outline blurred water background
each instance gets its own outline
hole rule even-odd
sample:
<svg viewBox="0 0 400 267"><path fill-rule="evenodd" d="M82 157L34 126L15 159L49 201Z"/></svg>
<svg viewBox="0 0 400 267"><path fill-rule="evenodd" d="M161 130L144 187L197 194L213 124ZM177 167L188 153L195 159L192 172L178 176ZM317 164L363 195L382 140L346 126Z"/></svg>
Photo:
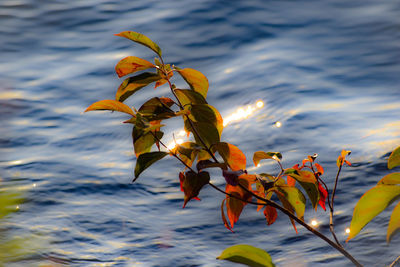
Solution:
<svg viewBox="0 0 400 267"><path fill-rule="evenodd" d="M387 153L400 144L400 2L396 0L378 1L305 1L221 1L199 0L192 1L52 0L0 0L0 184L23 193L25 202L16 207L17 212L1 220L0 234L9 238L32 237L41 246L28 256L12 258L8 266L37 266L44 263L53 266L232 266L215 260L224 248L235 244L246 243L268 250L278 266L352 266L347 259L301 227L296 235L288 219L282 214L274 225L267 227L263 215L247 205L232 234L224 228L220 215L220 204L224 196L207 186L201 193L201 202L191 201L183 211L183 194L179 191L178 174L182 167L172 159L165 159L144 172L135 185L131 183L135 159L132 149L131 126L120 123L127 118L123 114L95 112L83 114L84 109L93 102L103 99L112 99L121 81L114 72L114 65L125 56L132 55L152 60L154 56L149 49L112 35L129 29L143 33L161 45L166 61L181 67L191 67L203 72L211 82L207 101L219 109L224 117L261 99L266 104L244 120L227 125L222 139L239 146L246 153L250 170L253 151L282 151L285 167L291 166L310 154L319 153L319 161L325 168L325 180L331 187L336 173L336 158L342 149L351 149L353 166L344 168L336 200L336 228L340 240L344 242L355 203L363 193L389 172L386 167ZM395 237L389 246L385 241L390 209L372 221L359 236L344 246L365 266L383 266L393 261L400 253L400 236ZM158 94L168 96L168 89L163 87L155 90L150 87L139 92L126 103L137 107L147 99ZM320 230L329 236L329 217L327 213L311 211L310 207L305 220L318 218ZM276 171L274 165L266 164L256 171ZM211 179L223 188L223 180L218 173ZM176 121L168 136L181 126Z"/></svg>

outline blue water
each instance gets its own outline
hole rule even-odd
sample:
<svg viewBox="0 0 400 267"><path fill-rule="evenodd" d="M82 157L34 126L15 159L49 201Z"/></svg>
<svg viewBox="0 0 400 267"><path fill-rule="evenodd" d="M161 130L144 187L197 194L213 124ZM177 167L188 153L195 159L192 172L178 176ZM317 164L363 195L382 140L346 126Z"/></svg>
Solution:
<svg viewBox="0 0 400 267"><path fill-rule="evenodd" d="M336 157L344 147L353 151L350 160L355 164L344 169L337 193L335 223L340 241L345 241L344 229L349 226L353 208L358 198L388 172L386 165L387 153L400 144L400 2L395 0L378 1L156 1L88 0L84 1L16 0L1 0L0 5L0 180L2 185L13 187L22 192L26 199L18 211L1 222L2 233L12 236L30 236L38 247L32 255L9 266L37 266L42 263L64 266L232 266L214 259L225 248L233 244L246 243L268 250L277 266L352 266L347 259L299 226L299 234L295 234L288 219L281 213L275 225L266 226L263 215L248 205L242 214L233 234L226 230L220 218L220 206L223 196L208 186L202 190L200 202L192 201L182 210L183 196L179 189L178 176L181 166L172 159L165 159L143 173L137 183L131 184L135 159L132 151L131 126L120 124L126 117L122 114L82 113L89 104L102 99L112 99L120 81L114 72L114 65L127 54L151 59L155 56L145 48L113 35L127 29L144 33L160 45L167 61L178 66L198 69L208 77L210 84L208 102L218 108L225 117L240 107L263 99L265 107L246 120L231 124L224 130L223 139L240 147L248 158L249 170L253 151L282 151L285 166L290 167L310 154L318 153L320 162L325 168L325 180L331 187L336 171ZM384 266L399 256L400 236L395 236L389 246L385 241L390 209L372 221L359 235L344 247L366 266ZM168 95L168 88L148 89L139 92L126 103L137 107L154 95ZM329 236L329 214L308 209L306 220L319 218L321 231ZM223 181L217 172L212 180L223 189ZM274 171L272 165L266 164L259 171ZM282 127L275 127L275 121L281 121Z"/></svg>

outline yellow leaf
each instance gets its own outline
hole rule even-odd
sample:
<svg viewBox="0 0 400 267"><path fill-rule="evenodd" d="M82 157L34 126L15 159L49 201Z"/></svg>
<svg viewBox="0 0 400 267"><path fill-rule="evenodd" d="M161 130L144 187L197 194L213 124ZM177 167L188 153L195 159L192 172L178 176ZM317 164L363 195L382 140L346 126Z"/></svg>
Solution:
<svg viewBox="0 0 400 267"><path fill-rule="evenodd" d="M394 234L398 232L400 229L400 202L399 202L394 209L391 215L391 216L388 227L387 234L387 242L389 243Z"/></svg>
<svg viewBox="0 0 400 267"><path fill-rule="evenodd" d="M399 165L400 165L400 147L397 147L391 154L389 157L388 162L388 168L391 169Z"/></svg>
<svg viewBox="0 0 400 267"><path fill-rule="evenodd" d="M186 69L177 70L178 72L189 85L191 89L199 93L205 98L206 98L208 90L209 84L208 80L205 75L198 71L194 69L188 68L184 68Z"/></svg>
<svg viewBox="0 0 400 267"><path fill-rule="evenodd" d="M102 100L97 102L96 102L89 106L85 111L85 112L89 111L98 110L105 110L116 111L126 113L135 117L135 115L131 108L125 104L115 100Z"/></svg>
<svg viewBox="0 0 400 267"><path fill-rule="evenodd" d="M350 233L346 241L347 241L353 238L360 232L363 227L367 224L376 216L386 208L396 197L400 196L400 186L392 185L377 185L366 192L360 199L356 205L354 210L352 219L350 227Z"/></svg>
<svg viewBox="0 0 400 267"><path fill-rule="evenodd" d="M139 33L132 31L124 31L118 34L114 34L117 36L123 37L146 46L151 49L155 52L161 57L162 52L161 51L160 47L148 37L140 33Z"/></svg>
<svg viewBox="0 0 400 267"><path fill-rule="evenodd" d="M116 72L120 78L121 77L138 71L144 70L149 68L153 68L156 66L146 60L136 57L132 56L128 56L118 62L115 68Z"/></svg>

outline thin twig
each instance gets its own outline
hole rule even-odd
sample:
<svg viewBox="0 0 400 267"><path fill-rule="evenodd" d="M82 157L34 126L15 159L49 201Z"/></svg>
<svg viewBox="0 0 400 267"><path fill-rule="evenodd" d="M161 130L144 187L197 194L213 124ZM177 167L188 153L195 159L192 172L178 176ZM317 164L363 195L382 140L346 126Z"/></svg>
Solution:
<svg viewBox="0 0 400 267"><path fill-rule="evenodd" d="M398 257L393 261L389 267L393 267L398 263L400 262L400 256Z"/></svg>

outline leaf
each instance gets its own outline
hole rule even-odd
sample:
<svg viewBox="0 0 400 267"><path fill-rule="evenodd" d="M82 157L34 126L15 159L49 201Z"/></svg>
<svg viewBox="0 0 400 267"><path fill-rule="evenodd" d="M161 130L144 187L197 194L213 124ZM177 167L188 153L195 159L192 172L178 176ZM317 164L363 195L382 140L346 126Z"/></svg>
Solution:
<svg viewBox="0 0 400 267"><path fill-rule="evenodd" d="M366 192L359 200L354 209L353 215L350 227L350 233L346 241L348 241L356 236L366 224L367 224L376 216L385 209L386 209L391 202L396 198L400 196L400 186L392 185L377 185Z"/></svg>
<svg viewBox="0 0 400 267"><path fill-rule="evenodd" d="M337 160L337 165L339 169L344 163L345 163L349 165L351 165L351 163L349 161L345 160L346 156L350 155L351 153L351 151L349 150L342 150L340 155Z"/></svg>
<svg viewBox="0 0 400 267"><path fill-rule="evenodd" d="M127 78L123 81L117 90L116 96L116 100L122 102L124 101L133 94L142 88L162 78L158 74L145 72L147 73L145 73L139 74L139 75Z"/></svg>
<svg viewBox="0 0 400 267"><path fill-rule="evenodd" d="M387 243L389 243L394 235L400 230L400 201L395 207L391 215L387 231Z"/></svg>
<svg viewBox="0 0 400 267"><path fill-rule="evenodd" d="M291 168L285 170L285 173L297 181L303 188L306 192L308 196L311 201L313 208L316 209L320 198L318 187L318 182L315 176L312 172L308 171L298 170Z"/></svg>
<svg viewBox="0 0 400 267"><path fill-rule="evenodd" d="M220 135L217 129L213 124L204 122L192 122L195 129L205 143L205 144L208 148L212 145L218 143L220 140ZM192 132L196 141L199 145L202 144L202 143L190 124L188 120L185 117L184 121L185 125L185 131L190 132Z"/></svg>
<svg viewBox="0 0 400 267"><path fill-rule="evenodd" d="M184 202L183 207L184 209L187 203L187 202L194 198L197 198L198 195L203 186L209 183L210 179L209 173L204 171L202 172L196 173L192 171L187 171L184 175L180 175L180 181L182 190L183 188L184 196Z"/></svg>
<svg viewBox="0 0 400 267"><path fill-rule="evenodd" d="M267 221L267 224L270 225L274 223L276 221L277 217L277 213L276 208L275 208L271 206L267 205L264 210L264 215Z"/></svg>
<svg viewBox="0 0 400 267"><path fill-rule="evenodd" d="M230 167L233 171L237 171L246 169L246 158L243 152L237 147L231 144L224 142L218 142L214 147L218 152L224 160Z"/></svg>
<svg viewBox="0 0 400 267"><path fill-rule="evenodd" d="M380 185L382 184L387 185L399 185L400 183L400 173L392 173L383 177L377 184Z"/></svg>
<svg viewBox="0 0 400 267"><path fill-rule="evenodd" d="M275 266L270 255L265 251L259 248L254 247L249 245L242 244L236 245L226 248L217 259L222 260L226 260L237 263L241 263L253 267L273 267Z"/></svg>
<svg viewBox="0 0 400 267"><path fill-rule="evenodd" d="M318 183L318 189L320 197L318 202L320 206L324 209L325 212L326 210L326 205L325 207L326 200L328 196L328 194L327 190L323 187L321 183Z"/></svg>
<svg viewBox="0 0 400 267"><path fill-rule="evenodd" d="M322 166L320 164L316 163L315 164L316 169L317 167L317 172L318 172L320 176L324 174L324 170Z"/></svg>
<svg viewBox="0 0 400 267"><path fill-rule="evenodd" d="M207 104L207 103L204 97L199 93L192 90L186 89L174 89L174 91L177 96L177 97L183 106L197 104Z"/></svg>
<svg viewBox="0 0 400 267"><path fill-rule="evenodd" d="M194 69L188 68L183 69L177 70L178 72L194 91L200 93L206 100L209 85L208 80L205 75L198 71Z"/></svg>
<svg viewBox="0 0 400 267"><path fill-rule="evenodd" d="M221 136L223 128L223 121L222 117L218 111L218 110L211 106L212 105L204 104L192 104L189 109L190 113L189 118L190 119L195 122L201 122L210 123L214 125L214 126L218 131L220 136Z"/></svg>
<svg viewBox="0 0 400 267"><path fill-rule="evenodd" d="M246 203L236 198L232 197L227 197L226 204L227 208L227 212L231 227L232 229L234 226L234 225L238 220L243 209L246 204ZM241 195L237 192L233 192L229 193L237 197L241 198Z"/></svg>
<svg viewBox="0 0 400 267"><path fill-rule="evenodd" d="M388 168L391 169L395 167L400 165L400 146L393 151L389 157L388 162Z"/></svg>
<svg viewBox="0 0 400 267"><path fill-rule="evenodd" d="M302 220L304 219L305 206L306 200L303 194L298 188L285 185L286 186L278 186L274 187L274 189L277 194L281 194L281 197L284 197L288 203L290 203L296 213L297 217Z"/></svg>
<svg viewBox="0 0 400 267"><path fill-rule="evenodd" d="M278 198L284 207L285 208L290 211L290 212L294 214L294 209L287 199L281 194L277 193L279 194L276 194ZM296 235L298 232L295 223L295 221L291 218L289 217L290 220L293 226L295 231L296 231Z"/></svg>
<svg viewBox="0 0 400 267"><path fill-rule="evenodd" d="M114 34L117 36L124 37L128 39L141 44L151 49L161 57L162 53L160 47L154 42L151 39L144 35L143 34L132 31L124 31L118 34Z"/></svg>
<svg viewBox="0 0 400 267"><path fill-rule="evenodd" d="M228 184L235 186L238 185L239 179L237 178L243 174L247 174L247 171L243 170L241 170L233 171L224 169L222 170L223 176Z"/></svg>
<svg viewBox="0 0 400 267"><path fill-rule="evenodd" d="M145 133L144 132L143 130L138 129L138 127L133 127L132 133L132 137L134 146L134 149L136 157L144 153L150 152L152 146L158 141L155 137L154 139L153 133L149 132ZM164 132L159 131L157 131L154 133L158 139L159 141L162 137Z"/></svg>
<svg viewBox="0 0 400 267"><path fill-rule="evenodd" d="M169 154L166 152L147 152L149 153L144 153L140 155L139 156L137 159L135 169L135 177L134 181L138 178L141 173L150 166L157 161L165 157L165 156Z"/></svg>
<svg viewBox="0 0 400 267"><path fill-rule="evenodd" d="M213 162L209 160L198 160L198 163L196 165L197 170L199 171L203 169L210 168L219 168L223 170L227 170L228 166L224 163L219 163Z"/></svg>
<svg viewBox="0 0 400 267"><path fill-rule="evenodd" d="M154 65L148 61L134 56L128 56L118 62L115 68L117 75L120 77L139 71L144 70L151 68L155 68L155 65Z"/></svg>
<svg viewBox="0 0 400 267"><path fill-rule="evenodd" d="M86 112L96 110L105 110L116 111L126 113L134 117L135 117L135 115L132 109L127 105L118 101L114 100L101 100L90 105L85 111Z"/></svg>
<svg viewBox="0 0 400 267"><path fill-rule="evenodd" d="M159 97L154 97L147 101L142 105L138 111L139 112L140 112L143 117L150 121L167 119L176 116L175 112L169 108L175 103L172 99L165 97L157 98Z"/></svg>
<svg viewBox="0 0 400 267"><path fill-rule="evenodd" d="M251 200L251 195L245 191L245 190L238 186L234 186L227 184L226 187L225 192L232 195L236 196L236 198L228 196L226 202L227 212L230 223L232 228L233 228L235 223L237 222L244 207L244 206L248 204L240 199L247 200L247 201ZM252 190L250 182L245 178L240 177L239 179L239 183L248 190Z"/></svg>
<svg viewBox="0 0 400 267"><path fill-rule="evenodd" d="M172 151L175 153L179 154L181 159L190 167L191 167L195 159L201 148L195 143L191 142L185 142L181 144L176 146Z"/></svg>
<svg viewBox="0 0 400 267"><path fill-rule="evenodd" d="M258 165L260 161L260 160L265 159L272 159L277 161L281 161L279 160L283 158L282 157L281 153L277 152L270 152L258 151L254 153L253 157L253 161L255 166L259 166Z"/></svg>
<svg viewBox="0 0 400 267"><path fill-rule="evenodd" d="M224 208L224 204L226 200L226 198L222 201L221 206L221 216L224 223L224 226L233 233L234 232L228 222L225 215Z"/></svg>

